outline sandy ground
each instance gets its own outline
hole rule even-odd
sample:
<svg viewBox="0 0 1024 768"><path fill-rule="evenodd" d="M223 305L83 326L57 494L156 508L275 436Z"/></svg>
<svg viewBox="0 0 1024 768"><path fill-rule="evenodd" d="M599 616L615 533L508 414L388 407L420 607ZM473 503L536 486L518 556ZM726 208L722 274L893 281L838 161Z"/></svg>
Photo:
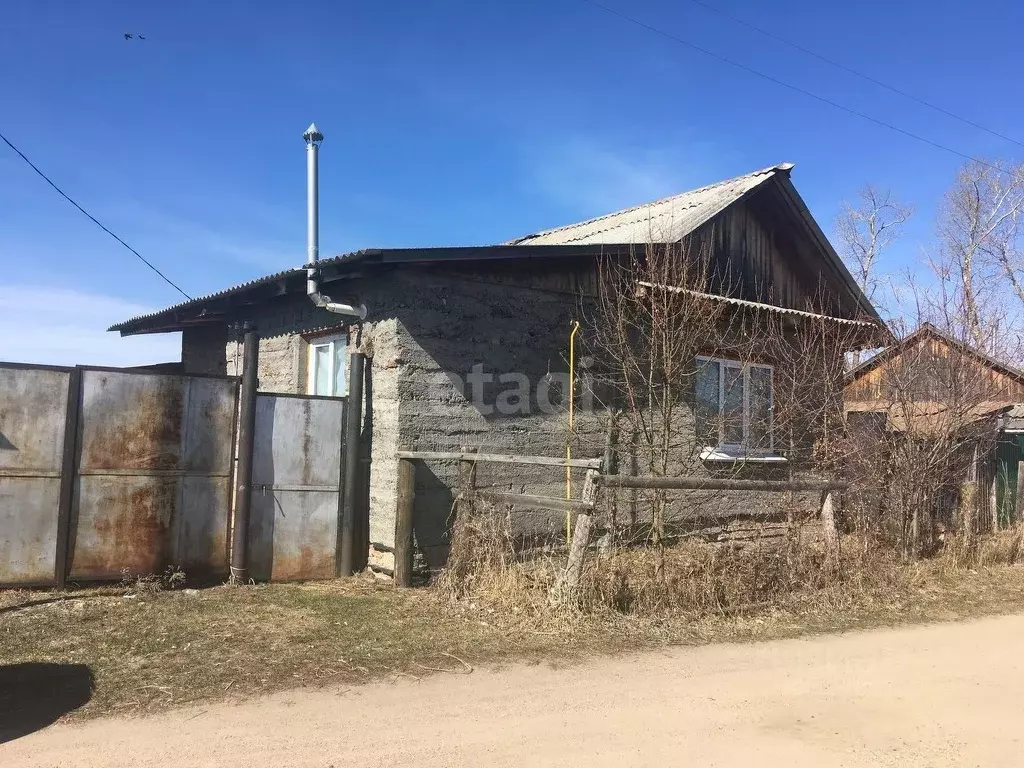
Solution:
<svg viewBox="0 0 1024 768"><path fill-rule="evenodd" d="M238 704L220 704L178 710L146 719L90 721L82 725L57 725L0 746L1 766L247 766L544 766L694 765L699 766L1024 766L1024 615L970 622L748 645L719 645L605 659L562 669L537 666L410 679L343 690L300 690Z"/></svg>

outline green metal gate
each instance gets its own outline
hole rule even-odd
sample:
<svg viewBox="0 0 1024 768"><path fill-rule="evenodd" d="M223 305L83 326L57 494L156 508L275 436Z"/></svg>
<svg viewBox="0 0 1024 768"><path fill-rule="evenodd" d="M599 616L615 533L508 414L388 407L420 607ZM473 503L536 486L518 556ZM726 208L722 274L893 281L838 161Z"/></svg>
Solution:
<svg viewBox="0 0 1024 768"><path fill-rule="evenodd" d="M1018 501L1017 497L1018 481L1018 464L1024 451L1024 433L1004 433L999 436L996 448L996 497L998 509L998 522L1001 530L1016 523L1018 519Z"/></svg>

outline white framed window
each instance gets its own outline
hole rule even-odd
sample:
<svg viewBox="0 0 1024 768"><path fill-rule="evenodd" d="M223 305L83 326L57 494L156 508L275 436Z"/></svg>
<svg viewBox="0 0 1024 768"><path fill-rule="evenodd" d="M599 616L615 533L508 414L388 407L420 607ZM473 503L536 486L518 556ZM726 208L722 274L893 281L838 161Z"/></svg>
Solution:
<svg viewBox="0 0 1024 768"><path fill-rule="evenodd" d="M774 448L772 432L773 397L773 367L769 365L748 363L735 360L698 356L696 360L695 393L695 418L697 435L702 447L713 450L707 457L717 458L716 452L726 455L764 456L771 454Z"/></svg>
<svg viewBox="0 0 1024 768"><path fill-rule="evenodd" d="M348 333L335 336L317 338L308 341L308 358L307 393L315 395L343 396L348 394L348 358L347 343Z"/></svg>

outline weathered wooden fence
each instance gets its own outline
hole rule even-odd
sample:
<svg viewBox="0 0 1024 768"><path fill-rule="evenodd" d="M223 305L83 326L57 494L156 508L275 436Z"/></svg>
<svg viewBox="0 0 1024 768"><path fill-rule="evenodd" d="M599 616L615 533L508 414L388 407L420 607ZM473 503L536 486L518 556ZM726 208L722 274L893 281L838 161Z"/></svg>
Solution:
<svg viewBox="0 0 1024 768"><path fill-rule="evenodd" d="M830 551L837 551L839 538L835 516L835 493L847 488L847 483L833 480L764 480L698 477L677 477L601 474L599 470L615 467L608 455L610 448L602 459L576 459L568 461L560 457L520 456L476 453L472 451L444 452L399 451L397 455L399 463L395 534L395 583L399 586L411 586L414 555L413 525L416 461L458 461L460 465L456 504L476 499L525 508L547 509L576 515L567 568L556 589L558 594L568 594L581 573L583 554L590 543L591 521L590 513L595 509L595 498L599 488L651 489L707 491L786 492L820 492L819 516L824 540ZM477 463L507 463L538 466L559 466L587 470L587 475L578 498L559 498L476 488L475 469Z"/></svg>

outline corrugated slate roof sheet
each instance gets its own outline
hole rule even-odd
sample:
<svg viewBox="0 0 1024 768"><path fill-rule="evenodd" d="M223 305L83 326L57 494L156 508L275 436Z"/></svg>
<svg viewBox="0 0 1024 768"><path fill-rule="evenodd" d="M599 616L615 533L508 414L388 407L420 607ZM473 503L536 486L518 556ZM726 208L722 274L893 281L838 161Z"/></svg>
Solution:
<svg viewBox="0 0 1024 768"><path fill-rule="evenodd" d="M516 245L615 244L639 244L649 242L677 242L778 173L788 173L794 166L789 163L783 163L694 190L578 223L559 227L523 237L509 242Z"/></svg>
<svg viewBox="0 0 1024 768"><path fill-rule="evenodd" d="M685 294L702 299L726 303L735 306L744 307L781 314L786 314L809 319L821 320L868 329L878 330L878 326L873 322L868 321L847 319L829 315L732 297L698 291L676 286L669 286L643 281L637 281L637 285L646 288Z"/></svg>
<svg viewBox="0 0 1024 768"><path fill-rule="evenodd" d="M165 308L155 312L134 317L116 324L109 327L107 331L120 331L143 321L200 304L204 302L281 279L305 273L305 268L297 267L250 280L216 292L188 300ZM321 260L319 264L328 264L361 257L371 252L362 250Z"/></svg>

